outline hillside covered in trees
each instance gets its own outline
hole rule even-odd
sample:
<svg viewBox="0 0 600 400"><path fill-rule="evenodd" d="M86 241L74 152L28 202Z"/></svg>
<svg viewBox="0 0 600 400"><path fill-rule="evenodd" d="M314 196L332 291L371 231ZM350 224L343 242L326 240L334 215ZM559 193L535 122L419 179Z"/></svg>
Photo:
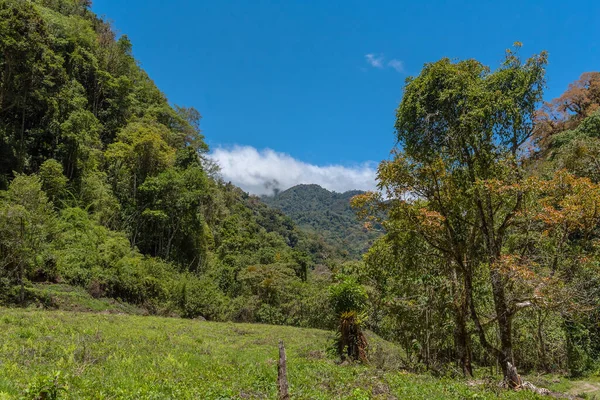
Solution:
<svg viewBox="0 0 600 400"><path fill-rule="evenodd" d="M326 327L329 323L327 305L321 302L329 282L309 273L317 265L327 269L340 252L324 243L318 236L300 231L291 219L218 178L218 168L205 157L208 149L200 130L200 113L192 108L172 106L132 56L132 45L125 35L117 38L109 25L90 11L89 3L65 0L13 1L0 1L0 262L0 301L4 304L53 303L38 283L59 283L83 287L95 297L108 297L143 306L149 313Z"/></svg>
<svg viewBox="0 0 600 400"><path fill-rule="evenodd" d="M377 169L378 191L334 193L315 185L300 185L270 197L253 197L220 177L200 128L201 114L195 108L172 105L132 56L132 43L91 11L91 2L83 0L0 0L0 306L132 313L337 330L335 339L321 332L314 336L331 348L313 349L313 343L293 342L299 365L327 370L323 383L332 397L337 383L376 375L388 392L361 383L351 395L357 398L387 396L390 386L405 394L407 381L398 370L455 378L503 378L505 388L520 389L525 386L520 374L559 374L574 377L598 374L600 361L600 72L586 72L557 99L545 102L547 53L521 58L518 42L495 70L475 60L441 60L426 64L418 75L407 79L394 123L397 145ZM20 345L0 347L0 367L16 377L31 367L30 353L44 370L53 353L75 376L96 362L111 362L110 358L93 358L89 352L104 350L101 333L83 335L93 344L67 359L41 341L39 354L20 343L54 337L26 311L11 311L1 322L11 327L5 337ZM465 385L427 379L437 396L480 395ZM61 337L71 341L69 321L80 325L89 319L66 315L61 321ZM214 324L202 329L245 335L228 324ZM273 394L273 387L261 380L255 398ZM132 317L142 328L134 334L144 338L155 327ZM272 359L260 356L250 367L270 368ZM366 342L371 337L393 343L376 349ZM168 353L171 336L153 337ZM189 365L166 356L172 371ZM118 368L126 369L132 359L121 353ZM497 384L481 389L485 397L494 397ZM177 321L182 333L193 328L190 321ZM224 368L241 365L236 352ZM167 331L169 319L150 319ZM255 331L254 347L262 347L264 339ZM267 332L310 332L270 327ZM178 391L169 380L159 390ZM393 372L383 373L390 358L394 359ZM186 353L191 346L185 338L180 344ZM203 361L213 350L201 348ZM305 393L315 393L310 385L303 382ZM122 396L135 398L137 387ZM28 318L27 329L21 327L20 318ZM515 392L508 392L509 398L524 398ZM88 381L82 392L95 389ZM337 393L351 394L346 386ZM229 356L231 348L218 351Z"/></svg>
<svg viewBox="0 0 600 400"><path fill-rule="evenodd" d="M379 234L375 230L366 228L361 222L357 220L355 211L351 207L350 202L351 198L363 192L357 190L343 193L332 192L315 184L301 184L271 196L262 196L261 199L270 206L281 211L288 216L302 228L320 234L333 246L346 250L348 257L359 260Z"/></svg>

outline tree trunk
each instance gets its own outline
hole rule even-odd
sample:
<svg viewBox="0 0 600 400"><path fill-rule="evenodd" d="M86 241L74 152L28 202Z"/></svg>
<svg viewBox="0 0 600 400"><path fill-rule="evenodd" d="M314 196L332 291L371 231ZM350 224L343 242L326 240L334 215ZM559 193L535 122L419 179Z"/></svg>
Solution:
<svg viewBox="0 0 600 400"><path fill-rule="evenodd" d="M347 358L353 361L359 360L364 363L368 363L367 352L368 345L367 340L361 329L357 320L357 316L355 312L349 312L341 315L339 329L340 337L338 343L338 352L343 361Z"/></svg>
<svg viewBox="0 0 600 400"><path fill-rule="evenodd" d="M24 169L25 163L25 141L24 137L25 127L25 104L22 109L21 120L21 125L20 129L18 157L17 172L22 173Z"/></svg>
<svg viewBox="0 0 600 400"><path fill-rule="evenodd" d="M491 263L490 266L490 276L497 322L499 330L501 347L498 356L498 360L503 373L504 378L511 389L521 384L519 379L515 379L515 376L518 377L517 371L514 365L512 344L511 325L511 316L507 305L504 286L501 275Z"/></svg>
<svg viewBox="0 0 600 400"><path fill-rule="evenodd" d="M466 325L466 316L463 312L463 310L456 310L455 344L456 348L458 362L462 372L465 377L472 377L473 375L471 360L471 356L468 333Z"/></svg>
<svg viewBox="0 0 600 400"><path fill-rule="evenodd" d="M517 386L517 385L511 383L508 375L511 368L516 372L516 368L512 365L505 355L506 354L510 354L512 358L512 350L510 332L510 326L508 332L508 347L506 343L507 338L506 331L501 329L501 340L502 348L498 349L489 343L486 337L484 328L479 319L475 305L473 295L472 284L470 275L466 274L465 277L465 288L471 314L471 318L475 325L481 345L488 353L494 357L501 368L503 372L503 376L508 385L513 388ZM494 292L494 304L502 304L496 300L496 292ZM507 348L511 349L509 353L504 352ZM498 292L504 294L503 286L501 286L502 290ZM496 308L496 312L498 312L498 308ZM502 323L498 322L499 326Z"/></svg>
<svg viewBox="0 0 600 400"><path fill-rule="evenodd" d="M540 364L544 371L549 372L549 367L547 361L547 357L546 346L544 340L542 329L545 318L543 318L541 309L536 313L538 314L537 335L540 348Z"/></svg>
<svg viewBox="0 0 600 400"><path fill-rule="evenodd" d="M20 294L20 305L24 305L25 300L24 285L24 270L23 255L21 255L19 262L19 272ZM20 247L23 248L24 246L24 221L21 216L20 223Z"/></svg>
<svg viewBox="0 0 600 400"><path fill-rule="evenodd" d="M452 282L454 301L455 331L454 330L456 356L459 366L464 376L472 377L473 375L471 360L470 341L469 335L466 323L468 314L468 300L466 282L464 283L465 287L464 290L459 290L459 282L456 270L453 270L452 277Z"/></svg>
<svg viewBox="0 0 600 400"><path fill-rule="evenodd" d="M24 279L23 274L24 276L23 269L23 263L21 260L19 263L19 275L20 291L19 300L21 305L23 306L25 301L24 288Z"/></svg>
<svg viewBox="0 0 600 400"><path fill-rule="evenodd" d="M429 310L428 307L425 311L426 332L425 333L425 364L427 369L429 369L430 365L430 331L429 314Z"/></svg>
<svg viewBox="0 0 600 400"><path fill-rule="evenodd" d="M452 284L454 291L454 318L456 325L454 332L454 341L456 349L456 354L459 366L464 376L473 377L473 367L471 364L471 350L469 332L467 328L467 321L469 309L468 282L466 275L469 271L463 271L464 278L462 288L459 281L457 272L455 268L452 273Z"/></svg>
<svg viewBox="0 0 600 400"><path fill-rule="evenodd" d="M507 303L503 279L496 265L501 257L501 250L503 242L503 232L510 219L508 215L497 233L495 230L496 222L494 216L494 209L491 198L488 192L477 201L477 204L482 224L482 229L485 240L488 264L492 289L493 298L500 338L500 350L496 349L495 353L503 373L504 378L509 387L513 388L520 385L520 379L514 379L519 376L514 365L512 345L511 316ZM519 207L521 196L519 196L515 209ZM486 336L479 325L480 336ZM477 314L472 307L473 315Z"/></svg>

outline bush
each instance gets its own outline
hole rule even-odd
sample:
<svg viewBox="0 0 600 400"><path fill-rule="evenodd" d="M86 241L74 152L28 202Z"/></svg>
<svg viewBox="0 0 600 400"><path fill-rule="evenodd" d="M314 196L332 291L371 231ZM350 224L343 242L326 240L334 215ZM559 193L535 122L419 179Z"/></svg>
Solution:
<svg viewBox="0 0 600 400"><path fill-rule="evenodd" d="M231 300L229 307L229 311L226 319L238 322L256 322L257 316L256 318L257 311L262 303L258 297L259 296L240 296Z"/></svg>
<svg viewBox="0 0 600 400"><path fill-rule="evenodd" d="M180 290L179 304L182 311L182 316L186 318L194 318L200 316L209 320L221 320L225 319L227 299L214 283L214 282L206 277L199 278L192 275L185 275L182 279Z"/></svg>
<svg viewBox="0 0 600 400"><path fill-rule="evenodd" d="M268 304L262 303L256 312L256 322L274 325L283 325L287 323L287 319L280 308L272 306Z"/></svg>
<svg viewBox="0 0 600 400"><path fill-rule="evenodd" d="M329 292L330 298L334 311L338 316L346 312L351 312L353 311L359 313L365 309L367 302L367 294L363 286L359 284L355 278L350 276L347 276L342 278L341 282L330 286Z"/></svg>
<svg viewBox="0 0 600 400"><path fill-rule="evenodd" d="M68 181L66 177L63 174L63 167L59 162L53 159L48 159L40 166L39 173L43 189L51 201L57 206L59 201L65 194Z"/></svg>
<svg viewBox="0 0 600 400"><path fill-rule="evenodd" d="M567 339L566 347L567 351L567 363L570 375L573 377L579 377L584 375L593 368L593 360L590 349L591 345L589 331L585 325L572 320L565 322L565 328Z"/></svg>
<svg viewBox="0 0 600 400"><path fill-rule="evenodd" d="M340 282L334 285L330 286L330 300L335 313L339 318L339 323L337 343L337 347L338 353L342 359L359 360L363 362L367 362L367 355L366 353L368 345L366 339L361 329L362 322L359 314L366 308L367 300L367 294L363 286L361 286L353 276L344 276Z"/></svg>

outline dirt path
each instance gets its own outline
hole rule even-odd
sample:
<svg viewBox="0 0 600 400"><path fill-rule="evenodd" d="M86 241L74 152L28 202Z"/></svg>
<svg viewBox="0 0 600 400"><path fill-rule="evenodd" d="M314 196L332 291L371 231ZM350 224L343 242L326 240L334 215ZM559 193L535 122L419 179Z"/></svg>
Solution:
<svg viewBox="0 0 600 400"><path fill-rule="evenodd" d="M583 381L572 381L572 386L568 392L575 395L582 394L586 394L592 398L600 398L600 383L594 383Z"/></svg>

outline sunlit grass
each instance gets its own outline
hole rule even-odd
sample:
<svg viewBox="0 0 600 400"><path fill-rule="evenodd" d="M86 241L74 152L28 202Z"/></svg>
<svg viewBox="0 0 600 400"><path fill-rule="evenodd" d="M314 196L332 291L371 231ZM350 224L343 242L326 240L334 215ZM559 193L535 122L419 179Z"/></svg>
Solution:
<svg viewBox="0 0 600 400"><path fill-rule="evenodd" d="M67 388L62 394L63 398L124 399L201 399L276 398L277 341L284 339L288 355L288 375L293 399L440 399L497 398L498 392L504 398L535 398L532 394L489 391L471 388L460 381L413 375L394 369L392 364L379 369L374 366L338 365L334 356L328 353L334 335L326 331L277 326L209 322L168 318L52 311L0 309L0 399L19 398L27 388L51 379L58 371L61 375L58 381ZM395 352L394 346L372 337L372 346L384 346L386 352Z"/></svg>

